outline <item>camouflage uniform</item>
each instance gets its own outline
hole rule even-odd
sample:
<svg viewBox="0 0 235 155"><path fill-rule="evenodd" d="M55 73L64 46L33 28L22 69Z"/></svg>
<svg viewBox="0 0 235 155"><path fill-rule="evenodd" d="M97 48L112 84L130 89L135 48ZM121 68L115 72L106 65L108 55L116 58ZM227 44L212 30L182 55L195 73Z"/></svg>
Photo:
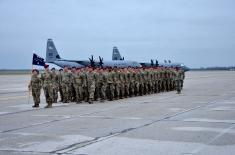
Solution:
<svg viewBox="0 0 235 155"><path fill-rule="evenodd" d="M125 97L125 76L122 70L120 73L119 71L120 85L120 98L121 98Z"/></svg>
<svg viewBox="0 0 235 155"><path fill-rule="evenodd" d="M59 92L60 93L61 103L64 99L63 98L62 83L62 73L60 72L59 71L58 78Z"/></svg>
<svg viewBox="0 0 235 155"><path fill-rule="evenodd" d="M74 81L75 83L75 77L76 73L73 71L71 74L70 89L69 97L70 101L74 102L77 101L76 96L75 85Z"/></svg>
<svg viewBox="0 0 235 155"><path fill-rule="evenodd" d="M74 81L75 79L74 84L76 95L76 102L79 103L83 100L83 92L84 94L83 87L83 82L86 82L84 74L80 72L76 73L74 76Z"/></svg>
<svg viewBox="0 0 235 155"><path fill-rule="evenodd" d="M53 100L52 98L53 103L57 103L58 97L59 84L59 80L58 75L54 72L52 72L52 84L53 96Z"/></svg>
<svg viewBox="0 0 235 155"><path fill-rule="evenodd" d="M111 73L113 74L114 87L114 93L115 91L114 95L115 93L115 97L117 100L120 96L120 76L118 72L116 71Z"/></svg>
<svg viewBox="0 0 235 155"><path fill-rule="evenodd" d="M94 74L95 86L94 100L97 101L100 96L100 92L98 91L100 91L99 86L99 82L100 78L99 77L99 73L96 72L98 71L94 71L93 74Z"/></svg>
<svg viewBox="0 0 235 155"><path fill-rule="evenodd" d="M94 99L95 87L96 89L95 84L95 77L94 72L88 72L87 75L87 85L89 96L89 100L88 101L91 105L93 103Z"/></svg>
<svg viewBox="0 0 235 155"><path fill-rule="evenodd" d="M62 75L62 85L63 99L64 99L63 101L64 103L68 103L69 101L70 86L71 85L70 80L71 82L71 73L70 73L66 71L66 72L64 71Z"/></svg>
<svg viewBox="0 0 235 155"><path fill-rule="evenodd" d="M99 84L98 82L99 95L102 103L106 98L106 94L107 82L107 73L105 72L100 72L99 75Z"/></svg>
<svg viewBox="0 0 235 155"><path fill-rule="evenodd" d="M30 83L28 87L29 87L29 88L32 92L33 99L34 101L34 106L32 107L39 107L40 102L41 86L41 79L37 76L39 75L32 75Z"/></svg>
<svg viewBox="0 0 235 155"><path fill-rule="evenodd" d="M108 86L107 84L107 90L109 98L109 100L113 100L114 96L114 88L113 73L112 72L108 72L107 75L107 82Z"/></svg>
<svg viewBox="0 0 235 155"><path fill-rule="evenodd" d="M51 108L52 106L53 99L53 95L52 80L52 73L50 71L46 71L42 74L41 75L41 79L44 92L47 104L49 104L44 108Z"/></svg>
<svg viewBox="0 0 235 155"><path fill-rule="evenodd" d="M176 90L178 94L181 93L181 80L180 77L181 79L180 74L178 71L175 78L175 84Z"/></svg>

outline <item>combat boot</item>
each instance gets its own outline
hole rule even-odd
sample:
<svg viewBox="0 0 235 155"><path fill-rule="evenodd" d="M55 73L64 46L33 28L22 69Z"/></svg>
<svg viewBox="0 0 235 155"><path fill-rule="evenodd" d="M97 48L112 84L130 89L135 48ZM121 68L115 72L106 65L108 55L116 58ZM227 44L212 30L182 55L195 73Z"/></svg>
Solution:
<svg viewBox="0 0 235 155"><path fill-rule="evenodd" d="M38 108L39 106L39 104L36 104L31 107L35 108Z"/></svg>
<svg viewBox="0 0 235 155"><path fill-rule="evenodd" d="M47 106L43 107L46 108L52 108L52 103L48 103Z"/></svg>

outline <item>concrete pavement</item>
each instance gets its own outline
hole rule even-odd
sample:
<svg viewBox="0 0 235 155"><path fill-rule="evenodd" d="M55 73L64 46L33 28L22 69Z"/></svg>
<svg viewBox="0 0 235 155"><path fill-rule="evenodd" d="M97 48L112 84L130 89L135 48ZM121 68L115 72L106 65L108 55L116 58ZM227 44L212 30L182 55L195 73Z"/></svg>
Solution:
<svg viewBox="0 0 235 155"><path fill-rule="evenodd" d="M91 105L85 103L77 105L73 103L69 104L56 103L52 109L32 109L32 97L28 105L27 83L29 79L29 75L6 75L0 76L0 154L7 155L28 155L71 154L108 155L112 154L119 155L163 155L222 155L233 155L235 151L235 72L223 71L225 72L187 72L184 89L180 95L175 92L161 93L109 102L101 103L95 103ZM45 100L42 94L42 102L41 107L45 106Z"/></svg>

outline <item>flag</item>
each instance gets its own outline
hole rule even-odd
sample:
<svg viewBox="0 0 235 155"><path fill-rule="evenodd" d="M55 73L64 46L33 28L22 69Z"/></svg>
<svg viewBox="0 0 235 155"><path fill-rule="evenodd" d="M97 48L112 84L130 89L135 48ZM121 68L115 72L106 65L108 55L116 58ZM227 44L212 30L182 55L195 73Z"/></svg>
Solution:
<svg viewBox="0 0 235 155"><path fill-rule="evenodd" d="M44 66L45 64L44 59L40 57L34 53L33 56L32 65Z"/></svg>

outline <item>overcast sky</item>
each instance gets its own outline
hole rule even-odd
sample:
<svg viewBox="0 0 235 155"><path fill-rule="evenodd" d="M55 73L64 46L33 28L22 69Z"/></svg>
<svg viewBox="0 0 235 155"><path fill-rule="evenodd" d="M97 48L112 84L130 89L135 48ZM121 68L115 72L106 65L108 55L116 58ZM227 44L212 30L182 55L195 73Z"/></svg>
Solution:
<svg viewBox="0 0 235 155"><path fill-rule="evenodd" d="M111 60L113 46L117 46L119 50L126 60L133 60L145 62L151 59L158 59L161 63L165 59L169 59L173 62L181 62L190 67L225 66L235 65L235 0L0 0L0 68L31 68L32 54L34 50L40 56L45 57L46 45L47 38L52 38L62 58L73 59L86 59L92 54L97 58L102 55L105 60Z"/></svg>

